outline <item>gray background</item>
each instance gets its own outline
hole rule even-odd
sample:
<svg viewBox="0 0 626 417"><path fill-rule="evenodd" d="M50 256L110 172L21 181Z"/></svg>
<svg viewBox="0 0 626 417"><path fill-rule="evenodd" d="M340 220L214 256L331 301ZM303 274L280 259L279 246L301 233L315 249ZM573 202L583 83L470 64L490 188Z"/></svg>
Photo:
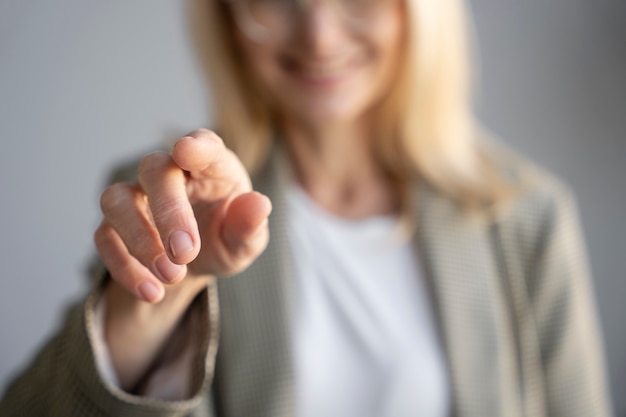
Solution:
<svg viewBox="0 0 626 417"><path fill-rule="evenodd" d="M68 0L0 0L0 263L2 267L0 301L0 393L4 390L11 374L23 367L58 324L66 305L87 291L85 271L93 253L92 233L99 221L98 196L112 167L189 130L210 124L211 105L188 43L183 1L149 0L122 1ZM624 250L626 191L623 182L626 172L626 3L622 0L472 0L482 61L478 114L486 126L513 147L563 177L577 192L595 279L595 287L605 335L614 400L619 416L626 416L626 302L626 254Z"/></svg>

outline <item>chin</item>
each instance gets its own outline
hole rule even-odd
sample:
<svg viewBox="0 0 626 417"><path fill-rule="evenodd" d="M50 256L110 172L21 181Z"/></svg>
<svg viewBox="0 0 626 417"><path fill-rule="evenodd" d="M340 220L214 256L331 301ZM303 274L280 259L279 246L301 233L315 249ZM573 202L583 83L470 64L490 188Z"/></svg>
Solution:
<svg viewBox="0 0 626 417"><path fill-rule="evenodd" d="M290 100L284 102L284 107L290 113L296 115L296 117L310 124L329 123L338 123L354 121L364 114L367 107L360 100L350 99L345 95L336 97L312 100L306 99L296 101Z"/></svg>

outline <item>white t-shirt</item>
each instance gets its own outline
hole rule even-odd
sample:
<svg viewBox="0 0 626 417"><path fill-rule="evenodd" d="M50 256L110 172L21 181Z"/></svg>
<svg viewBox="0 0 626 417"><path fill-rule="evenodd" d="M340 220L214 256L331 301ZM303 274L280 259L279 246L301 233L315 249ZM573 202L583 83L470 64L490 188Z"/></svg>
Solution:
<svg viewBox="0 0 626 417"><path fill-rule="evenodd" d="M298 417L358 416L362 417L449 416L451 397L446 364L438 336L427 286L420 272L416 251L409 240L400 238L397 232L398 220L393 217L376 217L356 221L341 219L326 212L315 204L300 188L293 187L288 192L290 238L296 267L293 332ZM151 383L148 396L171 401L185 398L192 346L176 363L159 372L159 378ZM98 370L104 381L114 387L119 387L104 338L105 303L102 298L96 306L94 348Z"/></svg>
<svg viewBox="0 0 626 417"><path fill-rule="evenodd" d="M296 379L297 413L299 417L357 416L362 417L449 416L451 399L449 379L428 288L420 269L416 251L410 240L398 233L399 222L396 217L383 216L357 220L348 220L336 217L315 204L303 190L294 186L288 191L289 231L296 272L293 330Z"/></svg>

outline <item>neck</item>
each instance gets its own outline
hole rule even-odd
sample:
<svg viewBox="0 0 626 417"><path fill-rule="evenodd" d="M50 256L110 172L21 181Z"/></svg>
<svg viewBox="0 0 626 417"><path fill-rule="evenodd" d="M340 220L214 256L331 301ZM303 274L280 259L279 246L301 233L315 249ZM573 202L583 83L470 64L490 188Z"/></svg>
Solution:
<svg viewBox="0 0 626 417"><path fill-rule="evenodd" d="M309 127L299 123L289 122L283 123L282 129L298 180L301 185L316 202L329 211L340 216L350 218L359 218L396 212L398 208L397 190L380 165L372 151L371 143L374 139L371 124L366 121L355 123L330 123L323 126Z"/></svg>

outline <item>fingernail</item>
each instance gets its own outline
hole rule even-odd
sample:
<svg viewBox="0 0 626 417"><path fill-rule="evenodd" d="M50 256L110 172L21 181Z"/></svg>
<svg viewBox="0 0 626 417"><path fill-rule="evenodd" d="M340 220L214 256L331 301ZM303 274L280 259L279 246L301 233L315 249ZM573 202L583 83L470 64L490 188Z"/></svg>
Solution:
<svg viewBox="0 0 626 417"><path fill-rule="evenodd" d="M176 258L183 256L193 251L193 242L190 235L183 231L175 231L170 234L169 241L170 250L173 256Z"/></svg>
<svg viewBox="0 0 626 417"><path fill-rule="evenodd" d="M153 283L149 281L145 281L138 287L138 291L145 300L149 302L155 302L159 300L162 295L162 290Z"/></svg>
<svg viewBox="0 0 626 417"><path fill-rule="evenodd" d="M161 280L169 283L175 280L181 272L184 266L172 263L166 255L162 255L156 259L155 264L156 269L159 275Z"/></svg>

